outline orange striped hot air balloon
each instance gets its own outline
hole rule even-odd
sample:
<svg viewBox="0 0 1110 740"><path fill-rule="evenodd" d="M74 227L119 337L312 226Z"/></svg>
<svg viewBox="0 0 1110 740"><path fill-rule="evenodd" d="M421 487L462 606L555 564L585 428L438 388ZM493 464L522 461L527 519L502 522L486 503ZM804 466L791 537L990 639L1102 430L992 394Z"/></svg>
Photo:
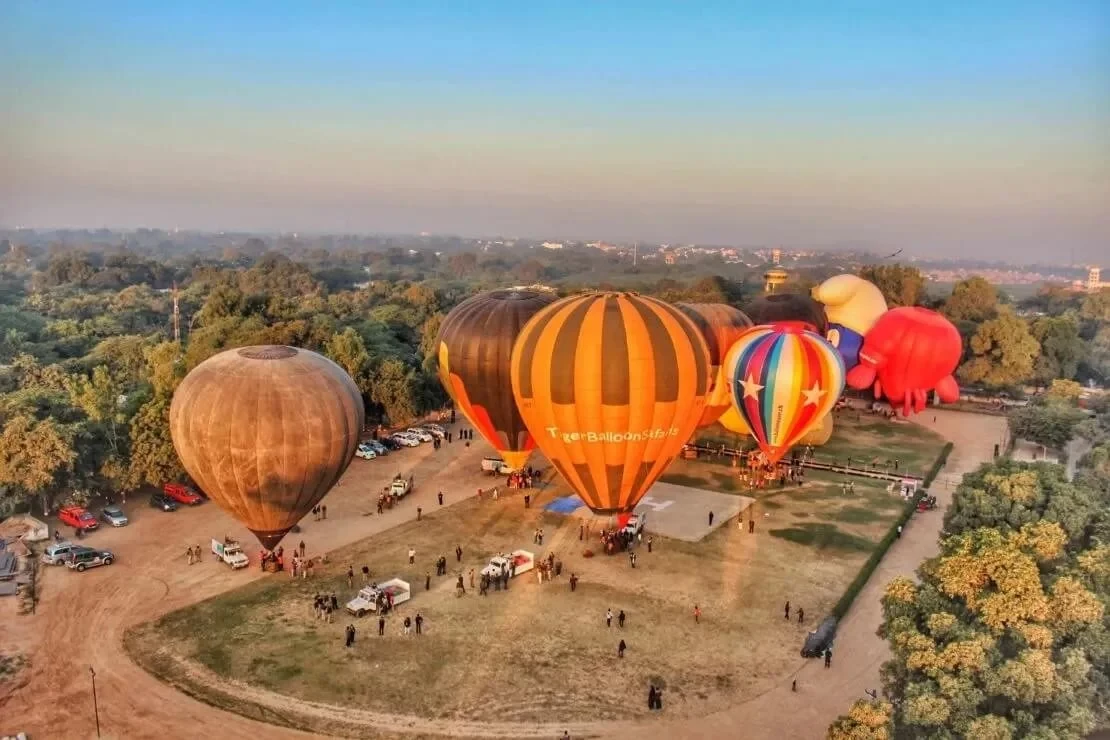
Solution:
<svg viewBox="0 0 1110 740"><path fill-rule="evenodd" d="M688 440L700 418L710 380L708 350L698 328L679 310L657 299L630 293L596 293L565 298L542 310L522 330L512 352L512 391L523 419L539 447L573 489L595 513L617 514L631 511Z"/></svg>
<svg viewBox="0 0 1110 740"><path fill-rule="evenodd" d="M832 410L844 387L845 370L839 352L822 337L797 325L780 324L758 326L751 329L734 344L726 358L726 372L730 378L735 408L770 461L777 461Z"/></svg>
<svg viewBox="0 0 1110 740"><path fill-rule="evenodd" d="M745 331L752 326L752 322L745 313L727 304L677 303L677 307L693 321L706 341L709 353L711 369L711 382L706 404L698 424L699 427L709 426L717 421L731 406L729 383L722 370L724 358L728 350Z"/></svg>
<svg viewBox="0 0 1110 740"><path fill-rule="evenodd" d="M522 327L540 310L557 300L553 293L527 290L496 290L471 297L454 308L443 321L437 339L440 381L463 414L510 467L517 469L523 466L535 445L518 411L511 392L510 362L513 345Z"/></svg>

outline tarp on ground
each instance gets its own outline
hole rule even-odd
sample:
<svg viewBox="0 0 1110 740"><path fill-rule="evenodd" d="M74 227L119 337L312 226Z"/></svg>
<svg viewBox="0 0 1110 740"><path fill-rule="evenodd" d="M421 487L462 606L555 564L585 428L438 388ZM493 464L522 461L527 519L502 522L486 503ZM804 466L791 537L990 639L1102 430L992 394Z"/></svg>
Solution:
<svg viewBox="0 0 1110 740"><path fill-rule="evenodd" d="M545 510L561 514L568 515L572 513L584 505L583 501L575 495L571 495L553 500L545 507Z"/></svg>

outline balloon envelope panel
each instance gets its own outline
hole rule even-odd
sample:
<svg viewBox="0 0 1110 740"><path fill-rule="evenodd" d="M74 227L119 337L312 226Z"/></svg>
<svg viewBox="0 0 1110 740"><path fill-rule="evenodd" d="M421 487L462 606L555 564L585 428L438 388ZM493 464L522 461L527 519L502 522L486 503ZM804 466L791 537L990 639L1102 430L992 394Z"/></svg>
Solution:
<svg viewBox="0 0 1110 740"><path fill-rule="evenodd" d="M534 446L534 441L520 415L511 391L510 364L513 345L521 329L538 311L554 302L557 298L549 292L522 290L498 290L477 295L457 305L443 321L437 340L440 380L460 411L513 468L523 465Z"/></svg>
<svg viewBox="0 0 1110 740"><path fill-rule="evenodd" d="M700 417L709 383L709 358L705 342L695 325L674 307L656 299L625 293L597 293L563 299L537 314L522 330L512 355L512 387L520 412L538 445L567 482L594 512L602 513L629 512L680 451Z"/></svg>
<svg viewBox="0 0 1110 740"><path fill-rule="evenodd" d="M728 381L723 372L723 362L728 350L745 331L752 326L752 322L745 313L727 304L677 303L677 307L693 321L706 341L711 365L711 381L705 407L698 424L699 428L711 425L732 405Z"/></svg>
<svg viewBox="0 0 1110 740"><path fill-rule="evenodd" d="M746 313L756 325L764 325L782 322L801 322L809 325L809 329L823 336L828 332L828 321L824 308L819 302L806 295L786 293L760 295L746 307Z"/></svg>
<svg viewBox="0 0 1110 740"><path fill-rule="evenodd" d="M365 419L361 394L351 378L334 362L311 351L276 345L231 349L213 356L193 369L175 391L169 414L171 436L178 455L187 473L213 501L256 534L264 546L271 549L335 485L353 457Z"/></svg>

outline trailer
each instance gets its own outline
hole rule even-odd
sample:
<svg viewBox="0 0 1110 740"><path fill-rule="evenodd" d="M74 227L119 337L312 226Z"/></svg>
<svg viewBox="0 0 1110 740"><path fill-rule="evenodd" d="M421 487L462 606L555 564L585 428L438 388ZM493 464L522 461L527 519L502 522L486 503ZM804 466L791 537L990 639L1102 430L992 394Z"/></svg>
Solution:
<svg viewBox="0 0 1110 740"><path fill-rule="evenodd" d="M491 558L488 565L481 570L481 574L494 578L502 577L507 572L513 577L533 569L535 565L534 554L523 550L514 550L510 555L498 555Z"/></svg>
<svg viewBox="0 0 1110 740"><path fill-rule="evenodd" d="M489 475L503 475L508 476L518 471L499 457L484 457L481 462L481 469Z"/></svg>

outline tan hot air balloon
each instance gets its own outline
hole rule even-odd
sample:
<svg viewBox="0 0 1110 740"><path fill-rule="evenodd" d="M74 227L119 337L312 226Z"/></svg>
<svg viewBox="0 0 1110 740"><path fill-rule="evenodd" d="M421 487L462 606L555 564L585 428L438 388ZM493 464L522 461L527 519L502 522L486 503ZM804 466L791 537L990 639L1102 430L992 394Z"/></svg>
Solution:
<svg viewBox="0 0 1110 740"><path fill-rule="evenodd" d="M797 445L823 446L830 440L834 430L834 423L833 414L830 412L824 416L820 422L799 439Z"/></svg>
<svg viewBox="0 0 1110 740"><path fill-rule="evenodd" d="M753 325L748 316L741 311L727 304L717 303L677 303L676 307L683 311L698 327L708 347L711 369L711 380L709 393L698 426L703 427L714 424L732 405L728 379L724 376L723 361L728 350L745 331Z"/></svg>
<svg viewBox="0 0 1110 740"><path fill-rule="evenodd" d="M696 326L677 308L656 299L628 293L597 293L565 298L538 312L521 331L512 353L512 388L520 413L539 447L573 489L595 513L611 514L631 511L688 440L700 416L709 384L709 359L705 342Z"/></svg>
<svg viewBox="0 0 1110 740"><path fill-rule="evenodd" d="M496 290L471 297L454 308L443 321L437 339L439 376L442 384L464 415L511 468L518 469L523 467L536 444L521 418L511 392L510 365L512 348L521 329L533 315L556 300L555 293L527 290Z"/></svg>
<svg viewBox="0 0 1110 740"><path fill-rule="evenodd" d="M334 486L353 458L365 420L361 393L346 372L330 360L311 351L278 345L265 345L228 350L209 358L191 371L175 392L169 413L171 438L185 470L209 497L256 535L263 546L270 550Z"/></svg>

